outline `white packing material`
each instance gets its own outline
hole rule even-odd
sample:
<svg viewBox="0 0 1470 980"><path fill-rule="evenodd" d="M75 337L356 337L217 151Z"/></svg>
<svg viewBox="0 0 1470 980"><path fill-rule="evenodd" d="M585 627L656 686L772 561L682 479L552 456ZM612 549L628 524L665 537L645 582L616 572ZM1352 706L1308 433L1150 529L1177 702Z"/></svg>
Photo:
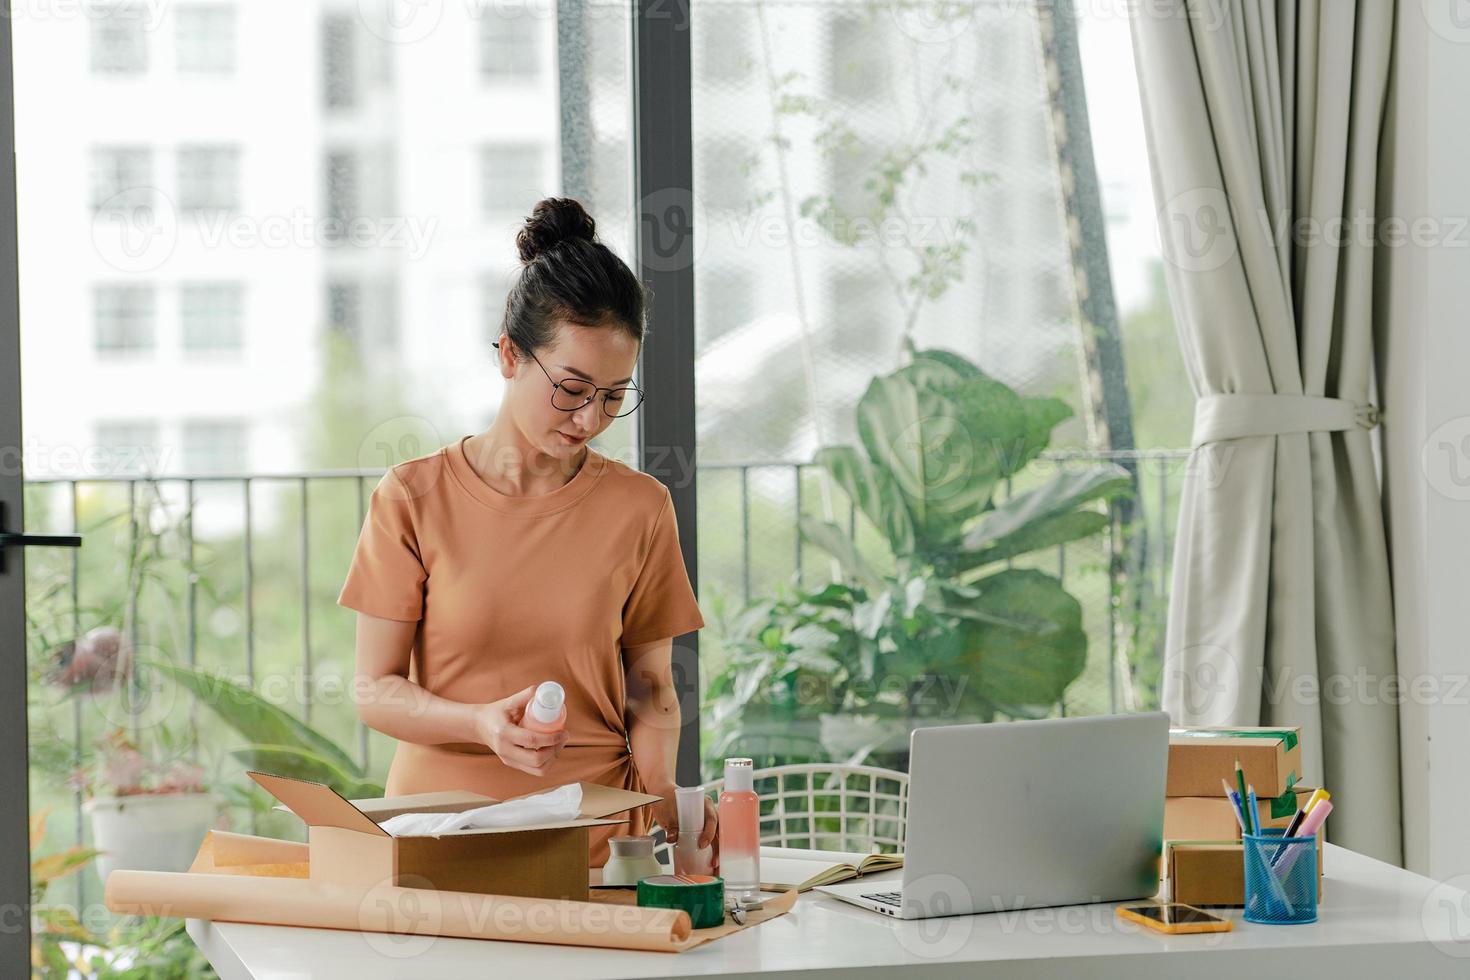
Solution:
<svg viewBox="0 0 1470 980"><path fill-rule="evenodd" d="M580 783L570 783L536 795L456 813L409 813L397 815L382 822L379 826L391 836L436 836L456 830L512 827L575 819L580 815L583 794Z"/></svg>

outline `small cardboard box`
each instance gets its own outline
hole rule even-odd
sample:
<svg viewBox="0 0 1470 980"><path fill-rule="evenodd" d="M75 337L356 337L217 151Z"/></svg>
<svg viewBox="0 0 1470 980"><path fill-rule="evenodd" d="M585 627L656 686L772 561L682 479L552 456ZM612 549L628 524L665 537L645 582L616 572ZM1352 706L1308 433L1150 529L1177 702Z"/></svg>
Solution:
<svg viewBox="0 0 1470 980"><path fill-rule="evenodd" d="M1235 817L1233 804L1222 793L1209 797L1167 797L1165 801L1163 837L1167 840L1240 840L1241 829ZM1257 818L1262 828L1286 827L1297 809L1304 805L1314 791L1312 787L1294 786L1291 791L1276 798L1257 799Z"/></svg>
<svg viewBox="0 0 1470 980"><path fill-rule="evenodd" d="M1166 845L1165 863L1170 901L1198 906L1244 906L1244 865L1243 844L1239 841L1169 841ZM1322 894L1323 856L1322 841L1319 836L1317 843L1317 889L1319 902Z"/></svg>
<svg viewBox="0 0 1470 980"><path fill-rule="evenodd" d="M1217 728L1176 728L1170 730L1166 785L1166 795L1172 797L1212 797L1222 795L1221 779L1235 787L1234 765L1239 760L1247 785L1254 788L1259 797L1275 798L1289 791L1301 772L1299 728L1261 728L1221 727Z"/></svg>
<svg viewBox="0 0 1470 980"><path fill-rule="evenodd" d="M613 815L662 798L582 781L582 809L578 819L514 827L461 830L434 836L391 836L377 825L386 819L408 812L456 813L501 801L462 791L439 792L350 802L324 784L251 771L250 777L308 825L310 879L371 886L387 883L399 886L514 896L588 901L589 889L589 827L628 822Z"/></svg>

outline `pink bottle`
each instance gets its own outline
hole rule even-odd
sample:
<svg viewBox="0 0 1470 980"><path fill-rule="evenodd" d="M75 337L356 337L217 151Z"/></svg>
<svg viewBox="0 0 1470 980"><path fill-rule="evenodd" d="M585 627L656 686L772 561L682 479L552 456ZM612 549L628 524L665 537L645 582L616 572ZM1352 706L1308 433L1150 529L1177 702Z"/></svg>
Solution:
<svg viewBox="0 0 1470 980"><path fill-rule="evenodd" d="M759 897L759 800L753 789L753 761L748 758L730 758L725 761L724 791L719 796L717 829L720 845L720 865L727 901Z"/></svg>
<svg viewBox="0 0 1470 980"><path fill-rule="evenodd" d="M533 731L545 733L554 733L560 731L565 726L566 714L564 688L556 681L547 681L539 685L525 711L522 726Z"/></svg>

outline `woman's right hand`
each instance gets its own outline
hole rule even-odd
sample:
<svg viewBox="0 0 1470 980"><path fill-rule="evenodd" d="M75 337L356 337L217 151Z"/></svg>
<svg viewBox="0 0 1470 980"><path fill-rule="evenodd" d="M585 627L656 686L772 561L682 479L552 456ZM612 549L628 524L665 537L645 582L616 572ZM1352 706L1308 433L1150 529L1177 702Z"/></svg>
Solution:
<svg viewBox="0 0 1470 980"><path fill-rule="evenodd" d="M482 705L476 710L475 725L479 739L486 745L507 765L536 776L544 776L551 763L558 756L568 737L565 728L555 733L536 732L519 725L538 685L532 684L518 693L494 702Z"/></svg>

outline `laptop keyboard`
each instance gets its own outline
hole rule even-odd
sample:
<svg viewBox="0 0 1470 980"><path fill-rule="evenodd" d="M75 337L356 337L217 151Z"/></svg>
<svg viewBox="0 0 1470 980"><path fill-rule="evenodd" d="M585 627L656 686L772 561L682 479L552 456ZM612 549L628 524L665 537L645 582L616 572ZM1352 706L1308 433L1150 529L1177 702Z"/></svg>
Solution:
<svg viewBox="0 0 1470 980"><path fill-rule="evenodd" d="M894 892L865 893L861 897L902 908L901 892L893 891Z"/></svg>

